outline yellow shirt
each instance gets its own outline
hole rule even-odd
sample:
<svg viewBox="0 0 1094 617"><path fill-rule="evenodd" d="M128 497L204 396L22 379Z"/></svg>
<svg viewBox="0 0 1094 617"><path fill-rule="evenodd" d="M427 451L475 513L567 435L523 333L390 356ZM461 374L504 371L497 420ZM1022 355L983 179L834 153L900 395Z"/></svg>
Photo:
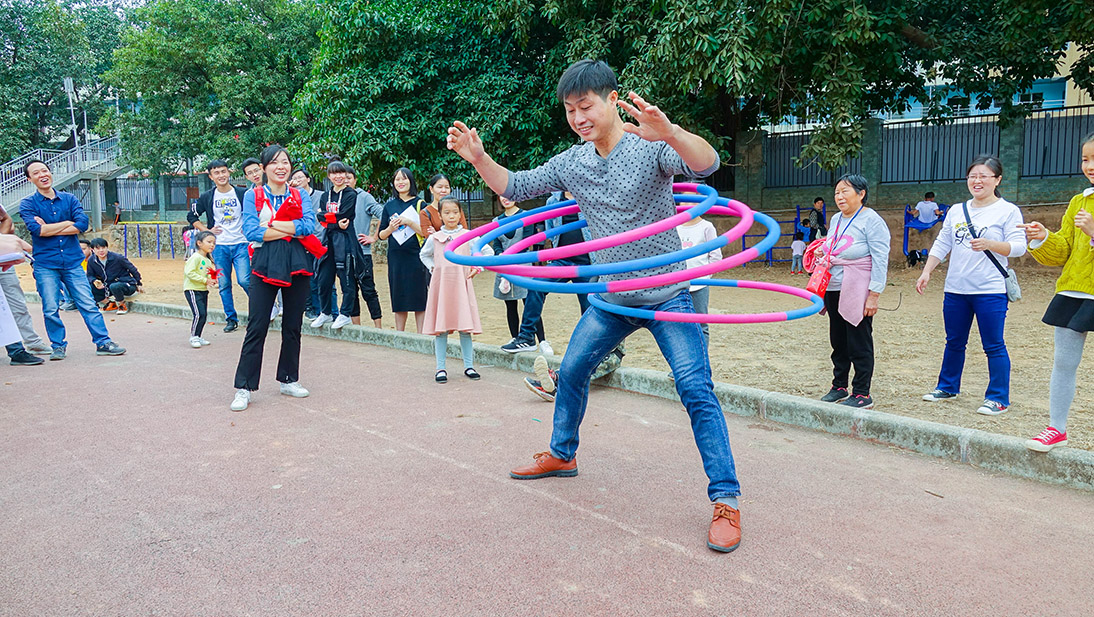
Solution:
<svg viewBox="0 0 1094 617"><path fill-rule="evenodd" d="M1081 209L1094 214L1094 187L1073 197L1062 219L1061 228L1059 232L1051 232L1045 240L1034 249L1031 242L1030 254L1041 264L1051 266L1064 266L1055 288L1056 293L1071 291L1094 295L1094 248L1091 237L1075 226L1074 219L1077 212Z"/></svg>
<svg viewBox="0 0 1094 617"><path fill-rule="evenodd" d="M210 256L208 258L199 251L196 252L187 260L184 271L184 290L208 291L207 282L209 275L209 268L216 268Z"/></svg>

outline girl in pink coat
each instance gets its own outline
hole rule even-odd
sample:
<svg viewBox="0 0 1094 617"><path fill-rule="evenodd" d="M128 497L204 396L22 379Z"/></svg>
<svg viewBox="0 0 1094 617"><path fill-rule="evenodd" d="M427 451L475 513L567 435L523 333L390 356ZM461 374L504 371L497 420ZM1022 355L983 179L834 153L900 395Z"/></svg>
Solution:
<svg viewBox="0 0 1094 617"><path fill-rule="evenodd" d="M432 275L430 283L422 333L435 335L435 346L437 369L435 380L439 383L447 383L447 373L445 369L448 333L459 332L465 376L475 381L481 377L473 367L473 350L471 334L482 334L477 302L472 280L483 268L463 266L450 262L444 255L447 245L454 239L467 232L460 224L461 206L455 198L444 198L440 203L440 217L444 226L426 239L420 251L420 258ZM471 244L467 243L456 250L461 254L469 254ZM484 247L484 253L493 253L488 247Z"/></svg>

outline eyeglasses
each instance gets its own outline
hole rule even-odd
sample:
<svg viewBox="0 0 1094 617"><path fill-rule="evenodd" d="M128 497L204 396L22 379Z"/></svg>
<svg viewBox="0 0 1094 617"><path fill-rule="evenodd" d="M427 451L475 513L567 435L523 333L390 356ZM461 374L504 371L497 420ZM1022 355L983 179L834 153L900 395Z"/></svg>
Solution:
<svg viewBox="0 0 1094 617"><path fill-rule="evenodd" d="M980 181L990 178L1000 177L996 175L972 174L967 176L967 180Z"/></svg>

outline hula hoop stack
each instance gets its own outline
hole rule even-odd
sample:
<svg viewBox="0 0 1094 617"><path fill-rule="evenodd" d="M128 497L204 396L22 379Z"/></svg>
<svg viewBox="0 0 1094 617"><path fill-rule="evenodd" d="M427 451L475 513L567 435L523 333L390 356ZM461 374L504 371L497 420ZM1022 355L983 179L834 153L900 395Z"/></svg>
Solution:
<svg viewBox="0 0 1094 617"><path fill-rule="evenodd" d="M533 234L512 245L503 254L490 256L481 254L482 248L503 234L546 220L579 212L580 208L574 200L548 205L481 226L461 236L451 243L445 254L450 261L461 265L482 267L501 275L515 285L542 292L589 294L590 304L609 312L632 317L676 322L737 324L787 321L817 314L823 309L823 300L811 292L787 285L756 281L700 278L738 266L763 255L778 241L781 231L777 222L766 214L755 212L742 202L721 197L710 186L676 182L673 186L678 214L660 221L618 234L562 247L524 252L528 247L567 232L581 229L588 224L584 219L556 227L547 232ZM788 311L759 313L707 314L656 311L613 304L595 294L631 291L685 282L695 285L722 286L755 289L791 295L810 301L810 306ZM703 214L729 215L741 219L730 230L714 239L692 247L666 254L613 263L571 266L535 266L530 264L571 257L625 244L669 230ZM769 230L761 242L740 252L710 264L664 274L614 281L579 283L553 281L548 279L597 276L630 272L680 262L726 246L742 237L755 222L763 224ZM472 242L470 255L456 254L455 249Z"/></svg>

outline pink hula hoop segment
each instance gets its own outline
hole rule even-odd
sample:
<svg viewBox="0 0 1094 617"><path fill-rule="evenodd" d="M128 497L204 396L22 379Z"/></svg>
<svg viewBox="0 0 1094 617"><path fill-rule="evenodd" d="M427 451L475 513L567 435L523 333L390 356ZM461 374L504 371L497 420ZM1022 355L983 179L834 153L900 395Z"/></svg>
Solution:
<svg viewBox="0 0 1094 617"><path fill-rule="evenodd" d="M817 314L823 309L823 300L811 292L787 285L754 281L700 278L738 266L767 252L777 241L781 233L778 223L766 214L755 212L741 202L720 197L711 187L689 183L678 183L673 185L676 202L698 202L695 206L677 205L678 214L645 226L582 243L533 252L520 252L528 247L549 238L549 234L537 233L516 243L499 256L482 255L481 249L488 242L502 233L545 220L578 212L580 208L572 201L537 209L512 217L513 221L491 222L459 237L447 248L446 255L452 262L470 266L481 266L509 279L514 285L547 292L599 294L638 290L687 282L694 285L722 286L755 289L791 295L810 301L810 306L790 311L732 314L704 314L656 311L647 308L616 305L594 295L589 296L590 303L603 310L627 316L664 321L699 323L760 323L785 321ZM710 241L666 255L653 256L622 262L584 266L532 266L533 262L565 258L618 246L666 231L705 213L740 217L740 221L725 233ZM755 222L763 223L769 231L757 245L710 264L657 275L592 283L566 283L542 279L622 273L678 262L725 246L740 239ZM472 242L471 255L459 255L453 251L468 242ZM680 191L702 195L680 195Z"/></svg>

